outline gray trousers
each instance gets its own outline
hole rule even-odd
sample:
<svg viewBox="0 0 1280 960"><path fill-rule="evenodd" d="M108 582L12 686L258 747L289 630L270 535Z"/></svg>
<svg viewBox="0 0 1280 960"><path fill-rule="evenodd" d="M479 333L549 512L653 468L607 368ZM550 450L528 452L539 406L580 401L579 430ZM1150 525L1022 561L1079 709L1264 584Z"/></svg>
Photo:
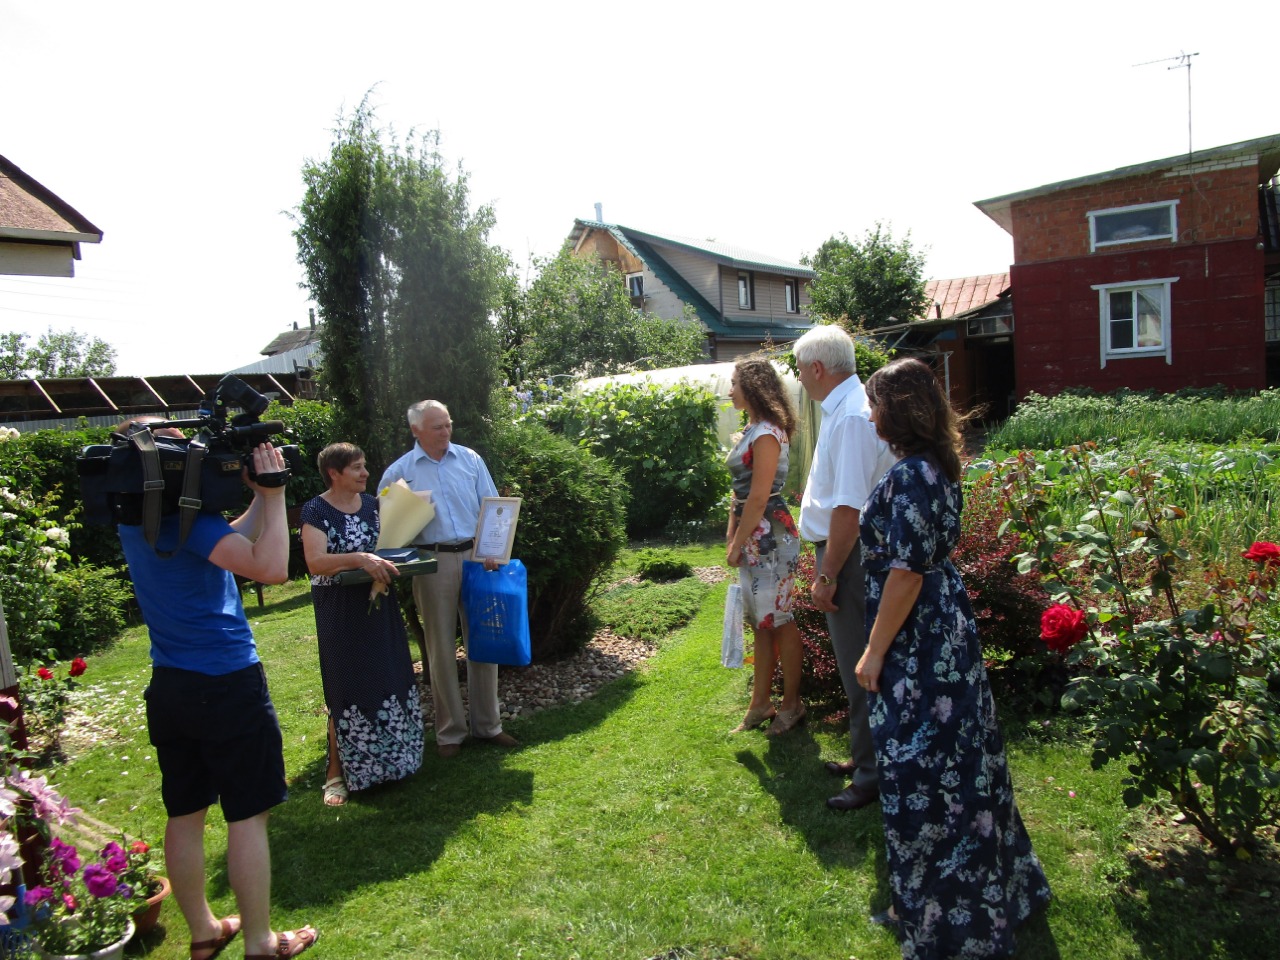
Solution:
<svg viewBox="0 0 1280 960"><path fill-rule="evenodd" d="M414 599L424 630L429 666L437 744L460 744L467 735L467 724L456 664L456 641L459 622L462 566L465 554L440 552L436 555L438 564L436 573L415 577L412 582ZM498 668L496 664L477 663L467 659L467 681L472 736L485 738L494 736L502 731L498 699ZM467 641L467 624L465 614L461 619L464 648Z"/></svg>
<svg viewBox="0 0 1280 960"><path fill-rule="evenodd" d="M857 683L856 666L866 648L868 634L865 619L865 580L859 544L855 544L836 580L834 602L839 609L834 613L826 612L829 634L849 706L850 757L855 767L852 782L859 787L877 788L878 775L868 716L867 692ZM817 569L821 570L825 551L825 545L817 547Z"/></svg>

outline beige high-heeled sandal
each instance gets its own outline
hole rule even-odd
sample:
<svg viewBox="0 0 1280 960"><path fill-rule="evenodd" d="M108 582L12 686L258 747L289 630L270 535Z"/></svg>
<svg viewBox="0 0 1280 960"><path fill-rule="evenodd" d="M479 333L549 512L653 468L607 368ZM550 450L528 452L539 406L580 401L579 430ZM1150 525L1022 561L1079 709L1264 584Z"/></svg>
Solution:
<svg viewBox="0 0 1280 960"><path fill-rule="evenodd" d="M730 732L736 734L757 728L777 715L775 707L771 703L763 708L749 708L742 722Z"/></svg>
<svg viewBox="0 0 1280 960"><path fill-rule="evenodd" d="M805 721L807 711L802 701L795 710L778 710L769 728L766 732L766 736L777 736L787 733Z"/></svg>

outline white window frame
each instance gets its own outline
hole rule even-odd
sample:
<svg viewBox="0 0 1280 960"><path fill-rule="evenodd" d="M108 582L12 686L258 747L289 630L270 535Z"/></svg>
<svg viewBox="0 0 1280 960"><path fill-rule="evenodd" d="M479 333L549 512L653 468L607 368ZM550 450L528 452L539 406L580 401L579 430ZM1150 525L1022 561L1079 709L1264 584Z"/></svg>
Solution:
<svg viewBox="0 0 1280 960"><path fill-rule="evenodd" d="M1178 281L1180 277L1168 277L1094 285L1090 288L1099 292L1100 354L1101 367L1105 368L1109 359L1121 359L1135 357L1164 357L1167 364L1172 364L1171 311L1171 294L1172 284ZM1158 347L1138 347L1111 349L1110 344L1110 294L1124 290L1133 290L1153 287L1161 288L1160 300L1162 345Z"/></svg>
<svg viewBox="0 0 1280 960"><path fill-rule="evenodd" d="M741 310L755 310L754 283L753 271L738 271L737 277L738 287L738 305Z"/></svg>
<svg viewBox="0 0 1280 960"><path fill-rule="evenodd" d="M633 299L644 299L643 285L644 277L643 273L633 273L627 275L628 295Z"/></svg>
<svg viewBox="0 0 1280 960"><path fill-rule="evenodd" d="M784 298L785 312L789 314L798 314L800 311L799 294L799 281L794 278L784 278Z"/></svg>
<svg viewBox="0 0 1280 960"><path fill-rule="evenodd" d="M1089 211L1087 215L1089 223L1090 251L1094 252L1098 249L1143 242L1152 242L1166 239L1175 243L1178 234L1177 217L1178 199L1165 201ZM1170 234L1151 235L1115 240L1101 241L1097 240L1097 219L1101 217L1157 208L1169 208Z"/></svg>

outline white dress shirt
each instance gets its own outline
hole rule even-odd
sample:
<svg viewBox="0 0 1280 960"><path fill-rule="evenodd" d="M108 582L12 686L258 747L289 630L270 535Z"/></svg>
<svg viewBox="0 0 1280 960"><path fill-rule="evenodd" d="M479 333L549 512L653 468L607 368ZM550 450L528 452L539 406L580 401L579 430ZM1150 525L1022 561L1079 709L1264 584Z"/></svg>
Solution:
<svg viewBox="0 0 1280 960"><path fill-rule="evenodd" d="M810 542L822 542L828 540L834 508L844 506L861 511L874 487L896 460L890 448L877 434L866 406L864 390L858 377L854 374L836 386L821 403L823 415L813 459L802 500L799 529L802 537Z"/></svg>

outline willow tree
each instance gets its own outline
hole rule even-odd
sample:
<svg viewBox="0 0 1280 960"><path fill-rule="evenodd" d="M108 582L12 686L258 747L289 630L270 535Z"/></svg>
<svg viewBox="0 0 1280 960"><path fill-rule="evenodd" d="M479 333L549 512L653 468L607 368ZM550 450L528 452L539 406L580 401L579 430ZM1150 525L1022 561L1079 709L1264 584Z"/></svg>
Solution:
<svg viewBox="0 0 1280 960"><path fill-rule="evenodd" d="M367 97L350 117L340 116L328 157L303 165L304 198L295 212L295 235L306 288L320 310L321 386L336 405L335 428L344 438L363 446L374 476L410 442L403 415L410 403L430 397L448 404L462 442L481 443L497 368L497 344L490 318L505 271L505 257L487 242L494 220L490 207L470 208L465 172L446 168L436 132L400 140L378 127Z"/></svg>

